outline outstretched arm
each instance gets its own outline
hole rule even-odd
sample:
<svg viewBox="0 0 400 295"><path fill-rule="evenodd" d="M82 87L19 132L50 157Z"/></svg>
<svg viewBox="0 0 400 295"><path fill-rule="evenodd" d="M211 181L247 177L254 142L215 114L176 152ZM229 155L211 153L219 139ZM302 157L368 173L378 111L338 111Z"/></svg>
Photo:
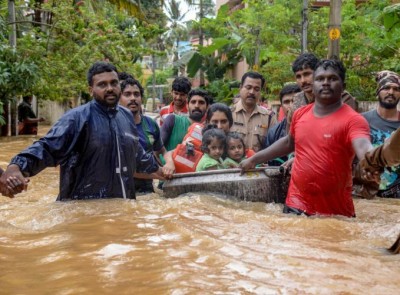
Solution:
<svg viewBox="0 0 400 295"><path fill-rule="evenodd" d="M286 155L294 151L294 138L289 134L284 137L280 139L273 144L269 147L265 149L258 152L250 158L243 161L239 165L243 172L253 168L258 164L264 163L275 158Z"/></svg>
<svg viewBox="0 0 400 295"><path fill-rule="evenodd" d="M365 138L357 138L352 141L352 145L357 157L360 161L364 161L366 153L372 150L374 148L373 147L369 139ZM359 164L361 163L359 163L355 171L355 178L360 180L363 181L371 182L379 184L380 180L380 175L381 169L378 169L374 171L361 171Z"/></svg>
<svg viewBox="0 0 400 295"><path fill-rule="evenodd" d="M382 171L384 167L391 167L400 164L400 129L399 127L384 143L384 144L372 150L370 150L366 153L364 158L358 163L356 171L361 175L363 179L370 181L374 181L379 182L379 176Z"/></svg>
<svg viewBox="0 0 400 295"><path fill-rule="evenodd" d="M366 153L367 152L373 149L373 147L369 139L367 138L357 138L352 141L352 145L358 159L361 160L363 159Z"/></svg>
<svg viewBox="0 0 400 295"><path fill-rule="evenodd" d="M42 117L38 118L32 118L28 117L24 119L24 123L30 124L35 123L37 123L45 121L46 120Z"/></svg>

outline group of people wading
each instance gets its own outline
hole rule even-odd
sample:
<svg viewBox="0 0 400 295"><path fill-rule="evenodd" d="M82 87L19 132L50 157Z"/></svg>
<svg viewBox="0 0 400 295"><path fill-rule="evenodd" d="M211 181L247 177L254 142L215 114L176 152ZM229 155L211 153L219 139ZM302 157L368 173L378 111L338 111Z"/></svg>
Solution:
<svg viewBox="0 0 400 295"><path fill-rule="evenodd" d="M59 119L45 136L14 157L5 171L0 170L0 193L11 198L27 188L29 179L47 167L60 166L60 192L57 200L69 200L120 197L134 200L136 192L154 192L153 179L170 180L175 173L190 172L238 167L244 172L257 166L281 164L292 173L283 212L310 215L338 215L356 217L352 196L353 192L369 197L391 191L390 197L400 197L399 169L395 166L400 164L399 140L400 112L396 109L400 98L400 76L394 72L384 71L377 74L377 90L378 108L363 115L357 112L357 102L345 89L346 70L341 62L336 60L319 60L314 54L308 53L299 56L291 66L297 83L285 85L280 94L281 110L278 115L261 103L261 93L265 85L265 78L257 72L247 72L242 76L238 101L230 106L220 103L213 103L213 98L203 89L191 89L191 82L185 77L177 77L172 84L172 103L160 109L160 122L156 123L153 119L143 114L142 107L144 92L140 83L129 74L121 73L110 63L98 62L92 65L87 74L90 95L94 98L88 103L70 110ZM379 187L382 173L386 174L385 187ZM362 188L353 191L353 177Z"/></svg>

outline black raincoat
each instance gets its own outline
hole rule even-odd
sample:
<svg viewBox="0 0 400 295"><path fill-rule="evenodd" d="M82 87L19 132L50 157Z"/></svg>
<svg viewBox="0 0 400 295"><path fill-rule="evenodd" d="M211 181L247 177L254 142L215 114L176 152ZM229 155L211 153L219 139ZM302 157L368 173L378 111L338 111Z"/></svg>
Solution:
<svg viewBox="0 0 400 295"><path fill-rule="evenodd" d="M12 159L11 163L19 166L25 177L35 175L47 167L54 167L60 164L60 193L57 200L68 200L106 198L135 198L134 172L151 173L158 170L158 165L152 154L145 153L138 141L138 136L131 112L123 107L108 108L93 100L87 104L71 110L64 115L60 119L51 129L46 136L40 139Z"/></svg>

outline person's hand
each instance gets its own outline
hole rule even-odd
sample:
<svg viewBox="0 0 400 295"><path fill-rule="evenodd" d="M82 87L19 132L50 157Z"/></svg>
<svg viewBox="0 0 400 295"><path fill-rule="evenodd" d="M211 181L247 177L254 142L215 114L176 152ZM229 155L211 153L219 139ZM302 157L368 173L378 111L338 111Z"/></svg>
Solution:
<svg viewBox="0 0 400 295"><path fill-rule="evenodd" d="M285 170L286 171L290 172L291 171L294 160L294 158L290 158L292 159L289 159L281 165Z"/></svg>
<svg viewBox="0 0 400 295"><path fill-rule="evenodd" d="M363 183L373 182L379 185L381 180L380 178L381 172L382 174L384 170L382 167L371 165L367 162L365 158L358 163L354 169L354 177Z"/></svg>
<svg viewBox="0 0 400 295"><path fill-rule="evenodd" d="M362 168L361 174L362 180L365 181L370 182L374 182L378 184L380 184L380 180L381 171L371 171L363 169Z"/></svg>
<svg viewBox="0 0 400 295"><path fill-rule="evenodd" d="M155 172L151 174L155 177L154 178L161 180L166 180L166 178L164 176L162 168L161 167Z"/></svg>
<svg viewBox="0 0 400 295"><path fill-rule="evenodd" d="M175 167L173 163L166 163L162 168L162 172L164 177L169 180L173 178L173 174L175 173Z"/></svg>
<svg viewBox="0 0 400 295"><path fill-rule="evenodd" d="M12 198L17 194L25 190L26 192L28 184L29 180L28 178L24 178L18 166L16 165L10 165L2 175L0 178L0 193L5 196Z"/></svg>
<svg viewBox="0 0 400 295"><path fill-rule="evenodd" d="M251 158L247 159L246 159L240 162L239 167L241 170L241 175L245 172L251 169L255 168L256 164L251 161Z"/></svg>
<svg viewBox="0 0 400 295"><path fill-rule="evenodd" d="M39 122L44 122L45 120L45 118L41 117L39 118Z"/></svg>

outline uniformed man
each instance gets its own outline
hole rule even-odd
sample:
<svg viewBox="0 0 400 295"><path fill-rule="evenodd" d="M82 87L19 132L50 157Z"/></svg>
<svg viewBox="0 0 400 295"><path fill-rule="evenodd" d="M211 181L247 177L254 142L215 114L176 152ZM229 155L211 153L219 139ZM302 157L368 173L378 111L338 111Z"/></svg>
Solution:
<svg viewBox="0 0 400 295"><path fill-rule="evenodd" d="M232 106L233 124L231 131L235 131L241 134L244 140L246 147L252 149L257 152L262 149L268 129L277 122L274 112L261 107L257 105L261 98L261 91L265 84L265 79L261 74L254 72L248 72L243 75L241 82L239 94L240 94L240 100Z"/></svg>

